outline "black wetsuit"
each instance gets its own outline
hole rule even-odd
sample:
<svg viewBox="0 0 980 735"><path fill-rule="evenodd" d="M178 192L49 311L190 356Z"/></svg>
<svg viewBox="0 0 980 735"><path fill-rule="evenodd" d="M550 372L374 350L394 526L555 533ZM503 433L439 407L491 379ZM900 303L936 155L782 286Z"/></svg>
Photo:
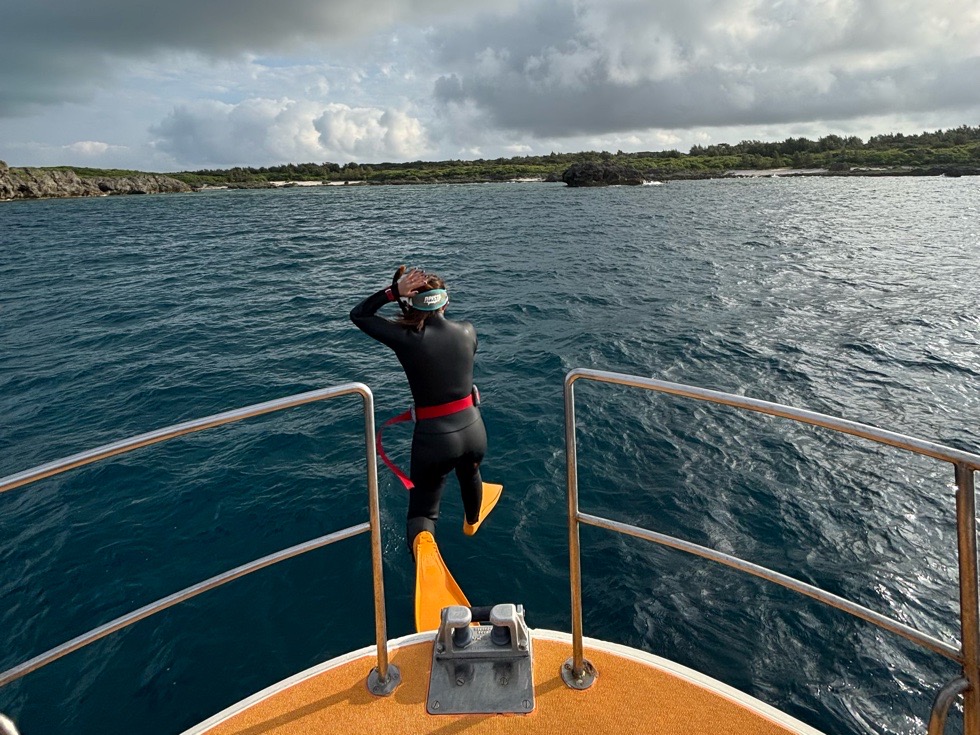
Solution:
<svg viewBox="0 0 980 735"><path fill-rule="evenodd" d="M448 320L439 312L428 317L422 330L402 326L377 315L377 311L389 301L383 289L365 299L351 311L350 317L356 326L394 351L407 376L416 408L436 406L470 396L473 386L473 368L478 339L471 323ZM479 408L473 406L447 416L416 421L413 435L410 477L415 487L410 491L407 527L407 539L410 550L417 534L424 529L434 533L442 491L449 472L454 471L459 481L466 518L469 523L477 523L482 500L482 480L479 467L487 448L487 438Z"/></svg>

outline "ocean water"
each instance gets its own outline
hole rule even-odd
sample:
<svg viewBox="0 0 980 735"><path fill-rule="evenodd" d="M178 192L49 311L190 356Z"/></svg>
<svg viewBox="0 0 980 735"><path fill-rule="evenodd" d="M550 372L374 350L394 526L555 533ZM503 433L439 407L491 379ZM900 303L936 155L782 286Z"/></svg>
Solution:
<svg viewBox="0 0 980 735"><path fill-rule="evenodd" d="M350 325L347 311L406 262L443 274L451 290L450 316L474 321L480 338L477 372L491 442L483 477L506 484L504 499L475 538L461 535L462 506L453 480L444 496L439 547L473 603L522 602L532 627L569 629L561 379L573 367L592 367L684 382L834 414L977 452L980 444L980 181L970 178L675 181L666 186L580 190L545 184L325 188L6 203L0 205L0 477L135 433L292 393L357 380L375 390L378 421L407 407L407 387L394 356ZM577 384L581 509L720 549L850 597L951 643L958 638L953 477L946 465L781 421L618 387ZM352 397L284 412L149 448L0 495L0 671L153 600L257 557L366 519L360 401ZM935 691L956 674L954 664L866 624L749 577L642 542L588 527L582 530L585 633L667 656L742 689L829 733L922 733ZM0 690L0 707L24 732L175 733L288 674L374 641L368 544L364 535L251 575L106 638ZM406 493L380 468L389 636L412 633L412 568L403 540ZM410 429L388 431L385 447L407 464Z"/></svg>

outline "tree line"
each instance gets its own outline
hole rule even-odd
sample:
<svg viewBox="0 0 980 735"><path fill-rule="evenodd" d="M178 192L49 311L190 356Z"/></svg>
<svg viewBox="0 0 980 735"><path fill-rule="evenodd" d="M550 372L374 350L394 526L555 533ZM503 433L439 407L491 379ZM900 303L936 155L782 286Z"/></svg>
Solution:
<svg viewBox="0 0 980 735"><path fill-rule="evenodd" d="M818 168L830 170L919 168L936 167L961 168L969 172L980 167L980 127L962 126L952 129L909 135L899 133L876 135L865 141L855 136L828 135L815 140L802 137L792 137L776 142L749 140L733 144L694 145L686 154L677 150L630 152L591 151L493 159L367 163L350 162L294 163L264 167L241 167L180 172L171 175L193 186L209 184L238 186L265 185L273 181L299 181L394 183L435 183L505 181L517 178L538 178L559 180L563 171L574 163L605 162L632 167L648 176L663 178L719 174L732 169Z"/></svg>

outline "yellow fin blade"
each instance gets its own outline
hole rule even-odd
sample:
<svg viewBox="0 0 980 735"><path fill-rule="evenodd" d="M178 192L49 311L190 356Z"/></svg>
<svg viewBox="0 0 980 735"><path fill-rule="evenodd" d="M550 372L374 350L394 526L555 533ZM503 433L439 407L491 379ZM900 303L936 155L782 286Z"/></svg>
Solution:
<svg viewBox="0 0 980 735"><path fill-rule="evenodd" d="M434 538L431 533L424 531L419 533L414 542L414 549L416 561L415 610L416 632L438 629L441 619L441 612L444 607L454 605L470 606L469 602L451 574L441 556Z"/></svg>
<svg viewBox="0 0 980 735"><path fill-rule="evenodd" d="M464 534L469 535L474 535L477 531L482 523L494 508L502 495L503 485L488 483L484 482L482 485L482 500L479 518L476 523L471 525L464 518L463 527Z"/></svg>

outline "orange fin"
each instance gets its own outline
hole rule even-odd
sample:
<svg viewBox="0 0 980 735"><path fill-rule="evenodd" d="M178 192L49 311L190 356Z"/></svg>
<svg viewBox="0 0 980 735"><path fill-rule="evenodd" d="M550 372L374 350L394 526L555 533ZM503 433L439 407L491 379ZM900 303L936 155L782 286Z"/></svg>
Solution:
<svg viewBox="0 0 980 735"><path fill-rule="evenodd" d="M434 538L430 532L422 531L416 538L413 544L416 562L415 617L417 632L438 629L441 621L441 612L444 607L455 605L471 606L469 602L451 574L442 558Z"/></svg>
<svg viewBox="0 0 980 735"><path fill-rule="evenodd" d="M479 518L475 524L469 524L464 517L463 530L464 534L469 535L474 535L482 523L497 504L502 494L503 486L498 484L493 484L484 482L482 486L482 501Z"/></svg>

